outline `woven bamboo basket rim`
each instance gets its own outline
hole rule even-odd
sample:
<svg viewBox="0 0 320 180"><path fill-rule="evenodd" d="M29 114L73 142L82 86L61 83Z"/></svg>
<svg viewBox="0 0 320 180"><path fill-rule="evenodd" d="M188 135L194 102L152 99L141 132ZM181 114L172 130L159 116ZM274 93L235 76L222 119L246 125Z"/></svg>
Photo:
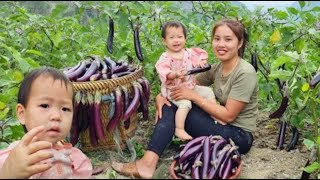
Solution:
<svg viewBox="0 0 320 180"><path fill-rule="evenodd" d="M91 92L100 91L100 92L105 94L109 93L115 89L117 87L123 85L130 84L134 81L143 76L143 69L141 65L137 65L135 71L127 75L120 77L112 79L102 80L95 81L77 82L72 82L74 90L77 91L84 91Z"/></svg>

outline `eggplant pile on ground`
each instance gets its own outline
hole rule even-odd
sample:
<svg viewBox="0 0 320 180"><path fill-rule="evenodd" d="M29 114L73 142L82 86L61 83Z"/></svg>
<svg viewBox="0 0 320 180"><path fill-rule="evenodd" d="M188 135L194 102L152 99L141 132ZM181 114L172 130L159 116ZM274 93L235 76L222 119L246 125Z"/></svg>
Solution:
<svg viewBox="0 0 320 180"><path fill-rule="evenodd" d="M227 179L234 175L239 167L241 162L241 156L239 152L238 153L238 148L230 138L229 142L221 136L200 136L190 141L185 145L180 153L173 158L176 162L176 166L174 167L174 171L177 177L184 179Z"/></svg>
<svg viewBox="0 0 320 180"><path fill-rule="evenodd" d="M136 67L129 65L127 62L123 61L116 62L110 58L108 57L101 58L97 56L89 56L89 59L82 60L76 65L72 67L69 67L64 70L63 71L66 76L72 81L79 82L91 81L104 80L111 79L127 75L135 71Z"/></svg>

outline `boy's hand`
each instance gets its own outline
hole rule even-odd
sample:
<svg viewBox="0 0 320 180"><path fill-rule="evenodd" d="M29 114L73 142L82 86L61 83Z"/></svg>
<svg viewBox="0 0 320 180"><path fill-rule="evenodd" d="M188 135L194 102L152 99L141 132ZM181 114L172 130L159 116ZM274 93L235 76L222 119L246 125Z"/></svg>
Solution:
<svg viewBox="0 0 320 180"><path fill-rule="evenodd" d="M176 71L176 78L180 79L184 79L184 77L186 73L187 72L183 69Z"/></svg>
<svg viewBox="0 0 320 180"><path fill-rule="evenodd" d="M24 135L19 143L10 153L3 166L0 170L0 178L8 178L6 179L14 178L19 179L24 178L28 178L33 175L47 170L52 167L51 163L38 163L44 160L47 160L53 157L52 152L43 150L52 148L52 143L45 141L38 141L37 137L36 135L40 133L45 129L43 125L38 127L34 128Z"/></svg>
<svg viewBox="0 0 320 180"><path fill-rule="evenodd" d="M205 67L206 63L207 65L207 59L202 59L198 62L200 63L198 64L200 68L201 66L201 68Z"/></svg>

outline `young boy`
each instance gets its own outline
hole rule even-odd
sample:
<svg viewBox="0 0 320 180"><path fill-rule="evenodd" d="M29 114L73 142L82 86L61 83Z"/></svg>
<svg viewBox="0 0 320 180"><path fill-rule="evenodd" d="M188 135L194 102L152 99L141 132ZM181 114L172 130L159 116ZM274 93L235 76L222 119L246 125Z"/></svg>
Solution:
<svg viewBox="0 0 320 180"><path fill-rule="evenodd" d="M203 67L207 62L208 55L206 51L202 49L198 48L185 48L186 40L186 29L182 23L177 22L173 21L169 21L163 26L162 33L162 40L166 47L166 51L160 57L155 66L160 78L161 82L161 90L162 96L167 98L178 107L175 117L176 126L175 133L176 136L183 140L189 140L193 138L186 132L184 128L186 117L190 110L192 105L191 101L183 99L178 101L173 100L173 99L170 95L172 91L176 87L184 86L195 91L207 99L211 100L215 102L215 96L212 89L209 87L196 85L195 76L191 75L185 76L185 73L189 70L196 67Z"/></svg>
<svg viewBox="0 0 320 180"><path fill-rule="evenodd" d="M52 68L39 68L29 73L24 79L20 87L18 95L18 103L16 106L17 117L20 123L23 124L27 132L21 140L13 143L5 150L0 151L0 178L4 178L8 179L13 178L35 178L39 179L48 178L57 178L61 179L70 178L90 178L92 173L92 165L90 159L78 149L74 147L69 143L65 143L64 140L70 131L73 115L73 90L71 82L66 78L62 72Z"/></svg>

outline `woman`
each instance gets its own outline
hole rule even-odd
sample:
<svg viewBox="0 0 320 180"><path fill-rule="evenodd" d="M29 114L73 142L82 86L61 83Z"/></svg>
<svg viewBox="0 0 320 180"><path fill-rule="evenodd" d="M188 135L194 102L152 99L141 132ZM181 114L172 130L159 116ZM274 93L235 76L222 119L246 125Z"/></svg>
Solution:
<svg viewBox="0 0 320 180"><path fill-rule="evenodd" d="M213 27L212 34L212 45L213 51L220 62L213 64L211 70L197 75L197 84L208 86L213 85L213 89L217 100L220 104L212 103L191 90L182 87L176 88L172 91L171 98L175 100L187 99L193 102L193 108L189 113L186 121L185 130L194 138L205 135L219 135L227 139L231 138L239 148L239 153L246 154L250 149L253 142L253 137L252 133L256 127L256 120L258 111L257 104L258 85L256 72L253 66L242 58L246 43L244 26L238 21L232 20L222 20ZM132 163L119 163L113 162L112 167L120 174L142 178L151 178L156 169L157 163L166 146L171 142L175 130L174 115L177 108L171 105L168 100L164 98L159 94L156 98L157 111L156 112L156 126L146 152L142 158Z"/></svg>

